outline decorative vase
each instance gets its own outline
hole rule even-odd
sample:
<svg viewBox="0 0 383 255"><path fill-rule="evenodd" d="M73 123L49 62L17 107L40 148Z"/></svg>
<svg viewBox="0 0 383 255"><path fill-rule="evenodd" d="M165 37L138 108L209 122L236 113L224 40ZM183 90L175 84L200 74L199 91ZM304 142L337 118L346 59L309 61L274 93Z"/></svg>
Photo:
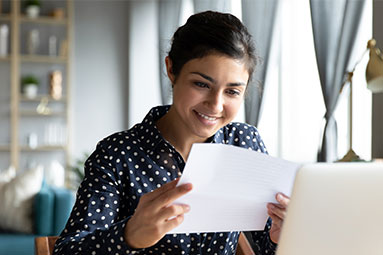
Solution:
<svg viewBox="0 0 383 255"><path fill-rule="evenodd" d="M34 99L37 95L38 90L38 86L35 84L25 84L23 87L23 92L26 97L30 99Z"/></svg>
<svg viewBox="0 0 383 255"><path fill-rule="evenodd" d="M39 16L40 8L40 7L35 5L31 5L27 7L26 8L26 13L29 18L37 18Z"/></svg>
<svg viewBox="0 0 383 255"><path fill-rule="evenodd" d="M37 54L38 48L39 47L40 39L39 30L35 29L33 29L29 31L27 46L28 50L28 54Z"/></svg>
<svg viewBox="0 0 383 255"><path fill-rule="evenodd" d="M57 37L55 36L50 36L49 39L49 56L52 56L53 57L57 56Z"/></svg>
<svg viewBox="0 0 383 255"><path fill-rule="evenodd" d="M0 27L0 57L4 57L8 55L8 41L9 29L8 25L4 24L1 24Z"/></svg>
<svg viewBox="0 0 383 255"><path fill-rule="evenodd" d="M27 139L27 143L28 147L32 149L36 149L38 144L38 138L36 133L30 133L29 135L28 133Z"/></svg>
<svg viewBox="0 0 383 255"><path fill-rule="evenodd" d="M50 95L53 99L58 100L60 100L62 97L62 75L61 71L57 71L59 70L55 71L52 71L50 74Z"/></svg>

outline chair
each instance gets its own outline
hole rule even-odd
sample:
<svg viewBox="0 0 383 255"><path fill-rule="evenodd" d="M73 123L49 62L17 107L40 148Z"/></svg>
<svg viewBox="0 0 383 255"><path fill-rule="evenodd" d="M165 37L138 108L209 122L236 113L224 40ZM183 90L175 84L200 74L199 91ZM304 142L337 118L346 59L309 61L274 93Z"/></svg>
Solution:
<svg viewBox="0 0 383 255"><path fill-rule="evenodd" d="M236 250L236 255L255 255L255 254L251 246L244 233L242 232L241 232L239 237L237 251Z"/></svg>
<svg viewBox="0 0 383 255"><path fill-rule="evenodd" d="M36 237L35 240L35 255L52 255L55 243L58 238L58 236L45 236L41 237Z"/></svg>
<svg viewBox="0 0 383 255"><path fill-rule="evenodd" d="M55 243L58 238L58 236L49 236L47 237L36 237L35 240L35 254L38 255L51 255L53 254L53 250ZM236 253L236 255L255 255L255 254L250 245L245 235L241 232L240 237L239 235L238 245Z"/></svg>

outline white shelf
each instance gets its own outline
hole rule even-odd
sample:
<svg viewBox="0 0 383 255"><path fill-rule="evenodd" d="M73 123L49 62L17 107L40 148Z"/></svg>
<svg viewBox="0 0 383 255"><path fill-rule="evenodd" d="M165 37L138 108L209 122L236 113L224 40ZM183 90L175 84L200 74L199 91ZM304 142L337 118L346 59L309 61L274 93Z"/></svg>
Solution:
<svg viewBox="0 0 383 255"><path fill-rule="evenodd" d="M6 14L0 14L0 21L10 21L11 19L10 15Z"/></svg>
<svg viewBox="0 0 383 255"><path fill-rule="evenodd" d="M39 55L20 55L20 61L22 62L41 63L60 63L64 64L67 62L67 58L62 56L57 56Z"/></svg>
<svg viewBox="0 0 383 255"><path fill-rule="evenodd" d="M20 116L29 117L63 117L67 114L64 112L54 112L47 114L42 114L35 112L37 111L31 111L23 110L19 112Z"/></svg>
<svg viewBox="0 0 383 255"><path fill-rule="evenodd" d="M36 23L41 24L60 25L65 25L67 24L67 20L66 18L60 19L48 16L41 16L37 18L30 18L26 16L22 15L20 18L20 22L23 23Z"/></svg>
<svg viewBox="0 0 383 255"><path fill-rule="evenodd" d="M39 146L35 148L33 148L26 146L20 146L20 150L24 152L41 152L58 151L64 151L67 149L66 146L62 145L43 145L44 146Z"/></svg>
<svg viewBox="0 0 383 255"><path fill-rule="evenodd" d="M5 56L7 57L0 56L0 61L2 61L0 62L5 61L3 62L8 61L6 62L10 61L10 56Z"/></svg>
<svg viewBox="0 0 383 255"><path fill-rule="evenodd" d="M34 98L29 98L23 95L20 95L19 100L22 102L40 102L42 99L47 98L51 104L51 102L58 102L65 103L67 100L66 96L62 96L62 98L58 100L54 99L49 95L38 95Z"/></svg>
<svg viewBox="0 0 383 255"><path fill-rule="evenodd" d="M10 150L10 145L0 145L0 152L9 152Z"/></svg>

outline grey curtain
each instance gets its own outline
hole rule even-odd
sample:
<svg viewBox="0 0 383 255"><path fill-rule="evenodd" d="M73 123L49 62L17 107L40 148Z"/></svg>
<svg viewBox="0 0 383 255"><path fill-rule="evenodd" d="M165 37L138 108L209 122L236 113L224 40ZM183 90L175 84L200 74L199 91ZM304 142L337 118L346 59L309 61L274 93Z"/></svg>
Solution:
<svg viewBox="0 0 383 255"><path fill-rule="evenodd" d="M194 0L194 12L197 13L208 10L216 11L220 12L224 12L228 13L231 12L231 1L229 0Z"/></svg>
<svg viewBox="0 0 383 255"><path fill-rule="evenodd" d="M324 117L326 122L323 132L322 143L318 153L318 161L325 162L330 162L337 159L337 128L336 121L333 115L335 110L342 86L346 80L348 71L351 71L352 67L355 63L350 63L350 57L352 56L353 48L362 14L366 0L338 0L334 1L324 0L310 0L313 32L317 62L324 101L326 109L326 113Z"/></svg>
<svg viewBox="0 0 383 255"><path fill-rule="evenodd" d="M179 25L180 20L181 4L182 1L178 0L160 0L158 10L158 27L159 49L159 56L160 78L161 94L162 104L170 104L171 100L171 86L168 78L166 72L165 58L167 54L170 49L171 41L173 35Z"/></svg>
<svg viewBox="0 0 383 255"><path fill-rule="evenodd" d="M269 60L270 50L273 38L274 25L276 18L276 14L280 1L281 0L242 0L242 9L243 21L255 41L257 53L260 58L262 63L257 66L251 82L248 87L247 96L245 99L245 121L252 125L257 125L259 120L261 106L264 86L266 81L267 65Z"/></svg>

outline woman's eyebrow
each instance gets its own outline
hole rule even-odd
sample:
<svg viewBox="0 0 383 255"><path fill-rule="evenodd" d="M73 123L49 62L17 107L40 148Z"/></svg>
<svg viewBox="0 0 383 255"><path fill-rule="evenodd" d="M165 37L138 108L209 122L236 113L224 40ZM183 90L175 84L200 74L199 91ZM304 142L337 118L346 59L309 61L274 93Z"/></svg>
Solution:
<svg viewBox="0 0 383 255"><path fill-rule="evenodd" d="M216 81L211 77L202 73L198 72L191 72L191 74L195 74L199 75L205 79L208 80L213 83L216 83Z"/></svg>
<svg viewBox="0 0 383 255"><path fill-rule="evenodd" d="M209 81L213 83L216 83L216 81L211 77L205 74L198 72L191 72L191 74L195 74L200 76ZM233 87L242 86L246 86L246 83L240 82L236 82L232 83L229 83L228 86Z"/></svg>
<svg viewBox="0 0 383 255"><path fill-rule="evenodd" d="M229 83L228 86L233 87L242 86L246 86L246 84L242 82L237 82L233 83Z"/></svg>

